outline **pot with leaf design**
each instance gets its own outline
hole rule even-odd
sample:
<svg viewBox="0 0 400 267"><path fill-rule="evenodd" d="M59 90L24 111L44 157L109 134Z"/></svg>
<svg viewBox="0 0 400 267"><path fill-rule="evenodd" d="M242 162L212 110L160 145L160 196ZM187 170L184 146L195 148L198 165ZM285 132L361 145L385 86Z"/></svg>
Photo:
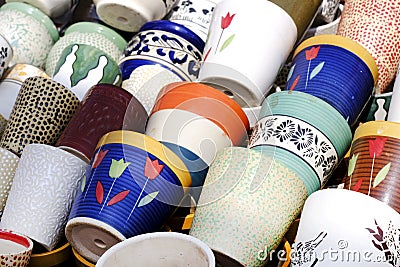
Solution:
<svg viewBox="0 0 400 267"><path fill-rule="evenodd" d="M400 213L400 196L398 182L398 175L400 168L397 164L400 157L400 124L396 122L378 121L370 121L358 127L355 132L350 155L349 166L344 188L366 194L385 203Z"/></svg>
<svg viewBox="0 0 400 267"><path fill-rule="evenodd" d="M236 1L224 0L216 4L210 25L209 34L205 47L202 65L200 69L198 81L207 83L229 95L243 107L254 107L259 106L272 85L279 71L280 67L286 60L295 43L297 36L297 29L294 21L281 7L269 1L255 0L250 4L244 1Z"/></svg>
<svg viewBox="0 0 400 267"><path fill-rule="evenodd" d="M75 200L66 228L66 235L69 242L78 253L92 262L96 262L105 251L117 243L130 237L159 230L164 222L172 213L179 204L186 192L187 187L191 185L191 177L183 162L170 149L153 139L140 133L125 130L111 132L103 136L98 143L94 156L88 169L80 192Z"/></svg>

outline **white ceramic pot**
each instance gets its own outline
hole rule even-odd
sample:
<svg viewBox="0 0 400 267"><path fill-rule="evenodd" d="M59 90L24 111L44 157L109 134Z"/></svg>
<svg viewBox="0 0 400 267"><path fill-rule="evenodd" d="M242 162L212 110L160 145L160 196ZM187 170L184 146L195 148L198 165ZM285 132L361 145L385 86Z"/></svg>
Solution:
<svg viewBox="0 0 400 267"><path fill-rule="evenodd" d="M161 266L166 267L180 266L203 267L215 267L215 259L213 253L209 247L201 241L191 236L185 234L170 232L156 232L141 235L127 239L114 246L105 252L100 258L96 265L98 267L114 267L129 266L134 262L135 266L157 267Z"/></svg>
<svg viewBox="0 0 400 267"><path fill-rule="evenodd" d="M39 9L43 12L48 16L52 18L56 18L61 16L65 13L66 13L73 7L78 3L78 0L22 0L24 1L18 0L6 0L6 2L23 2L31 5L34 6Z"/></svg>

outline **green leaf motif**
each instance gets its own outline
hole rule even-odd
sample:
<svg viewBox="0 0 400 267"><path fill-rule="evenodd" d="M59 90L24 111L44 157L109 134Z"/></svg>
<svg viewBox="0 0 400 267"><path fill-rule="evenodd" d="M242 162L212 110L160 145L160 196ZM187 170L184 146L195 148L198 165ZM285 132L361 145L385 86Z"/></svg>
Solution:
<svg viewBox="0 0 400 267"><path fill-rule="evenodd" d="M83 192L85 188L86 184L86 175L84 175L82 179L81 186L81 191Z"/></svg>
<svg viewBox="0 0 400 267"><path fill-rule="evenodd" d="M310 80L314 78L322 69L324 65L325 62L322 62L316 66L313 70L310 75Z"/></svg>
<svg viewBox="0 0 400 267"><path fill-rule="evenodd" d="M147 195L141 199L138 205L138 207L144 206L148 204L153 201L156 197L158 195L159 191L154 191L156 192L153 192Z"/></svg>
<svg viewBox="0 0 400 267"><path fill-rule="evenodd" d="M374 180L373 184L373 188L374 188L380 184L386 177L390 169L391 163L389 163L383 167L378 173Z"/></svg>
<svg viewBox="0 0 400 267"><path fill-rule="evenodd" d="M349 163L347 175L350 176L353 174L358 158L359 154L355 155L353 154L350 160L349 159Z"/></svg>
<svg viewBox="0 0 400 267"><path fill-rule="evenodd" d="M228 39L227 38L221 47L220 50L220 52L223 50L231 43L235 36L235 34L231 35Z"/></svg>
<svg viewBox="0 0 400 267"><path fill-rule="evenodd" d="M287 77L287 83L289 81L293 74L296 64L294 64L290 69L290 70Z"/></svg>

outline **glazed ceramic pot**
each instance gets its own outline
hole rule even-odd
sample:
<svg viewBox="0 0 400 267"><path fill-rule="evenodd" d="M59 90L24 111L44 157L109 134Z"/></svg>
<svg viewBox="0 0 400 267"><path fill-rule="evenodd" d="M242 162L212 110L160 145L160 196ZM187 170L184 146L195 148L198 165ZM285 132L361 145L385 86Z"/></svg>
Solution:
<svg viewBox="0 0 400 267"><path fill-rule="evenodd" d="M211 21L212 14L216 4L214 1L206 0L193 1L189 0L178 0L176 5L171 11L168 16L168 20L183 25L191 30L195 33L205 42L207 38L208 33Z"/></svg>
<svg viewBox="0 0 400 267"><path fill-rule="evenodd" d="M231 140L233 145L238 146L244 144L247 137L247 131L249 128L249 123L246 115L239 105L233 100L223 93L207 85L196 82L181 82L179 83L171 84L163 88L160 92L152 111L152 114L160 110L169 109L178 109L187 111L203 117L211 121L220 127Z"/></svg>
<svg viewBox="0 0 400 267"><path fill-rule="evenodd" d="M0 148L0 169L2 170L0 174L0 181L1 179L0 188L0 214L2 214L5 206L10 189L13 181L16 170L18 165L19 159L16 155L6 149Z"/></svg>
<svg viewBox="0 0 400 267"><path fill-rule="evenodd" d="M58 148L41 144L31 144L25 147L17 168L9 194L0 224L0 227L7 229L12 229L29 237L45 247L49 251L53 249L60 240L64 233L64 229L71 206L77 192L87 164L83 161L73 155ZM31 208L34 204L36 208Z"/></svg>
<svg viewBox="0 0 400 267"><path fill-rule="evenodd" d="M395 162L400 155L397 148L400 143L400 136L398 133L400 128L400 124L395 122L377 121L370 121L359 126L355 132L351 149L350 156L349 166L344 188L364 193L385 203L398 212L400 211L400 197L398 194L399 189L396 182L398 177L397 173L399 168Z"/></svg>
<svg viewBox="0 0 400 267"><path fill-rule="evenodd" d="M118 86L122 83L121 74L118 64L109 56L104 52L96 47L83 44L73 44L64 49L57 63L53 77L54 80L62 84L71 90L77 96L79 100L82 100L89 89L93 86L100 83L112 84Z"/></svg>
<svg viewBox="0 0 400 267"><path fill-rule="evenodd" d="M171 70L183 80L192 81L196 79L198 74L201 59L204 46L204 41L189 29L179 24L170 21L162 20L148 22L141 27L139 33L132 38L125 49L124 56L119 63L124 81L136 66L131 66L130 60L148 60L156 62L166 68Z"/></svg>
<svg viewBox="0 0 400 267"><path fill-rule="evenodd" d="M157 141L145 135L130 131L113 131L103 136L100 140L90 167L87 171L85 180L82 184L82 189L74 202L66 228L66 236L69 242L80 255L92 262L96 262L104 252L117 243L127 238L141 234L159 230L165 221L174 211L186 193L187 189L191 184L190 174L183 163L175 153Z"/></svg>
<svg viewBox="0 0 400 267"><path fill-rule="evenodd" d="M318 97L333 106L344 118L350 126L354 125L373 93L373 89L375 84L378 79L378 70L374 60L367 50L359 44L348 38L336 35L320 35L308 39L300 44L296 49L294 53L291 69L288 76L288 81L286 86L286 90L303 92Z"/></svg>
<svg viewBox="0 0 400 267"><path fill-rule="evenodd" d="M364 47L372 56L376 62L379 72L379 76L376 88L376 93L382 93L387 90L389 85L395 76L400 58L400 32L397 30L400 25L400 20L396 18L400 10L399 1L368 1L350 0L345 3L342 17L336 34L347 37L357 42ZM379 29L379 34L375 33Z"/></svg>
<svg viewBox="0 0 400 267"><path fill-rule="evenodd" d="M7 70L8 66L9 66L11 61L13 57L13 48L4 36L0 35L0 78L2 77L5 70Z"/></svg>
<svg viewBox="0 0 400 267"><path fill-rule="evenodd" d="M129 67L129 76L126 72L121 87L136 97L146 110L149 115L155 103L158 94L161 89L171 83L182 81L182 78L169 69L165 68L153 61L147 60L130 60L123 62L123 73Z"/></svg>
<svg viewBox="0 0 400 267"><path fill-rule="evenodd" d="M0 7L0 15L2 18L2 26L0 29L0 33L10 44L13 49L14 55L11 61L11 64L20 63L25 63L40 67L44 66L47 56L50 50L59 37L58 31L50 18L40 10L28 4L17 2L9 2Z"/></svg>
<svg viewBox="0 0 400 267"><path fill-rule="evenodd" d="M63 243L62 245L58 247L58 246L52 250L48 252L36 253L32 253L30 261L28 267L46 267L59 266L63 266L69 263L70 259L72 256L72 251L71 247L69 243Z"/></svg>
<svg viewBox="0 0 400 267"><path fill-rule="evenodd" d="M394 115L397 108L395 104L391 107L391 101L393 97L393 92L386 92L388 93L378 94L374 94L371 101L366 121L373 121L371 120L380 121L387 121L385 120L400 122L400 120L398 121L394 119Z"/></svg>
<svg viewBox="0 0 400 267"><path fill-rule="evenodd" d="M93 22L77 22L68 27L64 32L64 36L60 38L60 40L56 42L48 54L45 69L50 76L54 75L55 70L58 60L59 60L64 49L70 45L77 44L84 44L96 47L104 52L111 57L114 61L118 62L122 52L127 43L122 36L109 27Z"/></svg>
<svg viewBox="0 0 400 267"><path fill-rule="evenodd" d="M179 265L184 265L196 267L215 267L215 259L213 253L209 247L199 240L191 236L179 233L167 232L155 232L133 237L123 241L110 249L100 258L96 266L103 267L115 267L129 264L133 261L137 264L141 266L155 267L160 266L171 267Z"/></svg>
<svg viewBox="0 0 400 267"><path fill-rule="evenodd" d="M127 0L120 1L112 0L95 0L93 1L96 6L96 10L101 20L112 27L129 32L138 32L141 26L148 22L162 19L171 9L175 4L175 0L147 0L149 1Z"/></svg>
<svg viewBox="0 0 400 267"><path fill-rule="evenodd" d="M32 65L24 64L15 64L6 71L2 80L0 80L0 114L4 116L4 118L9 119L11 113L19 92L23 82L30 77L39 76L49 78L49 76L42 70Z"/></svg>
<svg viewBox="0 0 400 267"><path fill-rule="evenodd" d="M232 141L223 129L208 119L195 113L179 109L163 109L153 113L149 118L146 128L146 135L147 135L159 141L172 143L178 145L187 149L196 155L209 166L214 159L217 152L226 147L232 146ZM195 186L199 186L203 183L199 184L197 182ZM205 175L203 179L204 182Z"/></svg>
<svg viewBox="0 0 400 267"><path fill-rule="evenodd" d="M29 263L33 247L33 243L30 239L25 236L10 230L0 229L0 252L1 264L4 266L16 266L27 267Z"/></svg>
<svg viewBox="0 0 400 267"><path fill-rule="evenodd" d="M259 152L245 148L231 147L220 151L210 167L195 213L194 219L189 234L206 243L213 251L216 257L217 266L260 266L264 266L268 257L260 257L261 254L267 254L278 246L285 233L300 211L308 194L306 188L300 178L292 171L271 157Z"/></svg>
<svg viewBox="0 0 400 267"><path fill-rule="evenodd" d="M292 91L291 92L283 91L274 93L268 97L263 104L260 114L260 118L253 130L249 144L250 148L261 151L274 158L295 172L303 181L307 189L309 194L323 187L330 177L349 148L352 138L352 134L349 126L342 116L335 109L325 102L314 96L300 92Z"/></svg>
<svg viewBox="0 0 400 267"><path fill-rule="evenodd" d="M291 266L309 266L313 264L324 266L371 266L396 266L399 260L398 255L398 242L400 235L400 218L398 213L387 205L366 195L353 191L341 189L326 189L313 193L307 200L303 209L296 237L296 241L292 248Z"/></svg>
<svg viewBox="0 0 400 267"><path fill-rule="evenodd" d="M243 107L252 107L259 106L270 89L281 66L285 62L295 43L297 36L296 26L292 18L279 6L269 1L256 0L249 4L245 2L225 0L220 2L216 5L210 26L209 36L205 45L203 61L199 73L198 81L207 83L229 95ZM261 34L256 25L274 25L270 27L264 27Z"/></svg>
<svg viewBox="0 0 400 267"><path fill-rule="evenodd" d="M114 86L109 84L99 84L92 87L71 119L69 123L56 143L57 146L72 153L88 162L93 157L96 146L100 138L105 134L112 131L125 129L143 133L145 130L145 126L147 119L147 113L139 102L130 94L118 86Z"/></svg>
<svg viewBox="0 0 400 267"><path fill-rule="evenodd" d="M59 17L65 13L66 13L79 1L77 0L23 0L25 1L17 0L6 0L6 2L23 2L31 5L37 8L43 12L48 16L52 18L56 18Z"/></svg>
<svg viewBox="0 0 400 267"><path fill-rule="evenodd" d="M300 39L311 24L323 0L294 0L296 1L290 0L274 0L270 1L277 5L287 12L296 24L297 32L298 39Z"/></svg>
<svg viewBox="0 0 400 267"><path fill-rule="evenodd" d="M18 155L20 155L27 144L36 143L40 143L52 145L55 144L77 108L80 102L76 97L69 89L58 83L50 79L37 76L26 79L22 85L15 103L5 130L0 141L0 146L9 150Z"/></svg>

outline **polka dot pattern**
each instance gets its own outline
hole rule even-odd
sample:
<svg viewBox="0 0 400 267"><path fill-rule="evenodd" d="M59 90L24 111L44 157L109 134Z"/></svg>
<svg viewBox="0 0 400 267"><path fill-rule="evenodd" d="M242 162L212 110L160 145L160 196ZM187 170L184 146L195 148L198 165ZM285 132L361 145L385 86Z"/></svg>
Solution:
<svg viewBox="0 0 400 267"><path fill-rule="evenodd" d="M376 93L381 93L385 91L395 76L397 71L397 66L400 59L400 15L400 0L379 0L375 1L367 0L347 0L345 4L338 30L336 34L347 37L357 42L366 48L374 58L377 64L379 72L379 77L376 88Z"/></svg>
<svg viewBox="0 0 400 267"><path fill-rule="evenodd" d="M69 89L58 83L50 79L42 77L29 77L22 85L3 135L0 141L0 147L7 149L20 156L26 144L36 143L54 145L79 105L79 100Z"/></svg>
<svg viewBox="0 0 400 267"><path fill-rule="evenodd" d="M0 148L0 216L2 215L11 186L19 160L19 157L18 157L14 154L6 149Z"/></svg>

